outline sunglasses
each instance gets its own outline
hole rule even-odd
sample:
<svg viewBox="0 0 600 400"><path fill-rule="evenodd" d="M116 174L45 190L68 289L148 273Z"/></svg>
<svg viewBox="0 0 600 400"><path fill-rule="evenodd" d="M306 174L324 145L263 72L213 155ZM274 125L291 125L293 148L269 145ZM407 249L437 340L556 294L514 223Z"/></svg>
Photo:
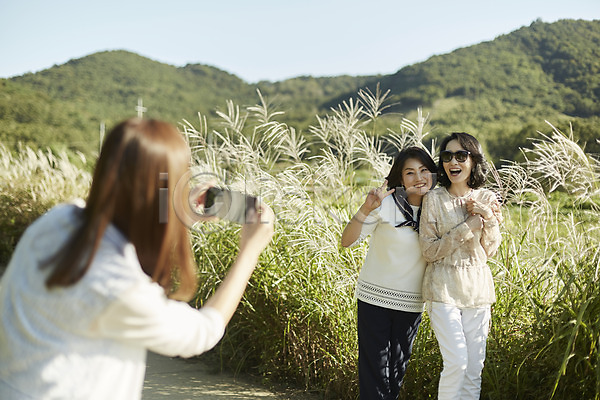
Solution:
<svg viewBox="0 0 600 400"><path fill-rule="evenodd" d="M472 154L468 151L464 150L460 150L456 152L452 152L447 150L440 152L440 157L441 161L445 163L449 163L452 159L453 157L455 158L457 162L465 162L470 154Z"/></svg>

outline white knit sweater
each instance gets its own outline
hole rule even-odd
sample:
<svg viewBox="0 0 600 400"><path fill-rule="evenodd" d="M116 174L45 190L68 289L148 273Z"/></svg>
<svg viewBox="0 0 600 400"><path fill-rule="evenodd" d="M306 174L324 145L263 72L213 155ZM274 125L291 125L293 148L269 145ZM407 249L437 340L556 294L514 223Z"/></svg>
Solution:
<svg viewBox="0 0 600 400"><path fill-rule="evenodd" d="M399 228L394 227L406 220L402 213L396 205L392 196L384 198L380 207L370 213L364 223L359 237L353 246L364 240L367 236L371 235L368 252L358 278L356 293L358 299L367 303L391 309L409 312L423 312L424 304L421 294L422 281L426 263L421 254L418 238L418 233L412 228L407 226ZM415 217L419 207L413 207Z"/></svg>
<svg viewBox="0 0 600 400"><path fill-rule="evenodd" d="M40 269L41 264L64 243L77 224L80 208L73 205L62 205L56 207L35 222L25 233L20 241L0 284L0 399L95 399L128 400L141 398L147 349L166 355L191 356L210 349L220 340L224 331L224 320L215 309L197 310L184 303L167 299L162 288L151 281L141 268L134 248L117 229L111 226L106 231L97 254L89 270L79 282L69 287L48 289L43 285L50 269Z"/></svg>

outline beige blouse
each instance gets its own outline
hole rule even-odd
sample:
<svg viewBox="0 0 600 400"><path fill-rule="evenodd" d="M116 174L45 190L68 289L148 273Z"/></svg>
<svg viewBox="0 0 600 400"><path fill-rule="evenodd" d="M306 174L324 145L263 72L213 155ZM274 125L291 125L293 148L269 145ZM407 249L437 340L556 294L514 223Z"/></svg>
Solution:
<svg viewBox="0 0 600 400"><path fill-rule="evenodd" d="M475 189L463 197L458 197L451 194L443 187L439 187L427 194L423 199L419 239L424 258L427 264L423 280L423 288L422 292L424 300L450 304L460 307L479 307L494 303L496 299L491 271L486 260L497 251L501 241L499 226L500 214L488 220L484 220L484 228L480 231L473 233L465 222L468 217L465 204L469 197L486 204L490 204L495 210L499 210L498 202L493 192L486 189Z"/></svg>

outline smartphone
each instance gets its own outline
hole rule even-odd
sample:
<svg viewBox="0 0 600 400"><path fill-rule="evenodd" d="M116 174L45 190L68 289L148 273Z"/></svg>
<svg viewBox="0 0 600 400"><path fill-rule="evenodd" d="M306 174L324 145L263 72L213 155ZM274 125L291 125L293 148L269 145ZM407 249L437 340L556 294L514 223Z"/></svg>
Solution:
<svg viewBox="0 0 600 400"><path fill-rule="evenodd" d="M257 212L257 197L251 196L241 192L215 187L211 187L207 191L204 203L204 214L208 216L213 216L240 224L246 223L250 212Z"/></svg>

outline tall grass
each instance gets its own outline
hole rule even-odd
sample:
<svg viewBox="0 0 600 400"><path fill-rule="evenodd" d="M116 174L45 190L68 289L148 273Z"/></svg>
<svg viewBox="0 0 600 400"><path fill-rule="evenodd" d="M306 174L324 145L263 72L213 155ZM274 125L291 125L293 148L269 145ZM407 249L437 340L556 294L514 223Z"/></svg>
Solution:
<svg viewBox="0 0 600 400"><path fill-rule="evenodd" d="M27 226L48 209L59 202L77 198L85 198L91 182L91 174L81 167L87 163L84 157L81 153L69 154L63 152L55 153L48 149L44 150L34 150L28 146L19 145L15 153L0 143L0 221L0 271L5 267L19 238Z"/></svg>
<svg viewBox="0 0 600 400"><path fill-rule="evenodd" d="M495 307L492 340L497 344L486 372L489 391L495 394L489 398L515 398L514 393L521 398L596 398L600 397L600 369L598 363L598 340L600 329L600 298L598 294L598 270L600 263L598 244L600 238L598 182L600 164L597 159L584 152L572 139L572 133L565 135L549 123L552 132L533 142L531 149L524 151L526 161L521 165L513 164L500 171L507 203L512 204L505 227L504 242L499 255L493 261L497 282L498 302Z"/></svg>
<svg viewBox="0 0 600 400"><path fill-rule="evenodd" d="M291 127L276 121L277 112L271 112L263 97L260 104L243 111L231 104L221 114L223 125L212 131L202 122L200 130L187 122L183 128L195 149L195 162L198 170L216 172L223 184L261 195L279 216L274 243L263 257L244 298L244 302L219 350L224 360L232 361L236 369L255 368L267 377L292 380L309 388L318 388L329 398L357 398L354 283L368 247L367 243L351 251L338 246L341 231L371 186L380 184L390 169L393 150L412 144L423 145L428 134L426 119L419 110L417 122L404 120L397 130L374 136L376 123L386 105L387 93L362 91L356 98L343 103L309 129L316 143L310 143ZM490 399L599 397L598 340L599 325L597 288L598 272L598 161L550 124L551 133L532 143L523 163L509 163L494 175L489 185L501 195L506 206L502 248L490 262L495 276L498 298L494 308L482 397ZM402 398L435 398L441 363L437 343L425 315L403 389ZM203 283L197 300L200 304L227 268L235 251L235 227L224 225L216 233L198 231L195 238ZM321 149L315 155L309 151L312 147Z"/></svg>
<svg viewBox="0 0 600 400"><path fill-rule="evenodd" d="M256 194L273 207L278 218L273 244L264 252L240 307L216 353L231 368L260 372L266 379L285 380L322 393L324 398L357 398L357 348L354 285L368 247L368 242L350 250L339 247L342 228L360 205L370 187L380 185L390 168L395 150L413 144L422 145L430 139L426 117L419 109L416 121L403 120L394 131L379 132L390 93L359 91L357 98L341 104L311 127L307 135L276 120L280 116L258 92L259 105L243 108L229 101L224 110L216 110L222 123L210 128L202 116L194 123L183 121L181 128L194 152L193 171L198 179L208 175L222 185ZM495 278L498 301L494 306L487 359L483 374L482 399L600 399L599 336L600 329L599 270L600 165L598 158L586 153L573 139L572 131L565 135L549 124L549 129L523 151L524 163L509 162L493 174L489 185L504 201L503 241L498 254L489 261ZM91 176L65 155L22 148L15 155L0 145L2 213L0 219L4 259L27 224L57 202L85 196ZM224 276L236 255L239 227L224 222L194 226L193 249L199 264L199 292L193 304L200 306ZM425 314L401 395L403 399L435 398L442 365L437 343ZM429 141L428 151L434 155L435 141Z"/></svg>

